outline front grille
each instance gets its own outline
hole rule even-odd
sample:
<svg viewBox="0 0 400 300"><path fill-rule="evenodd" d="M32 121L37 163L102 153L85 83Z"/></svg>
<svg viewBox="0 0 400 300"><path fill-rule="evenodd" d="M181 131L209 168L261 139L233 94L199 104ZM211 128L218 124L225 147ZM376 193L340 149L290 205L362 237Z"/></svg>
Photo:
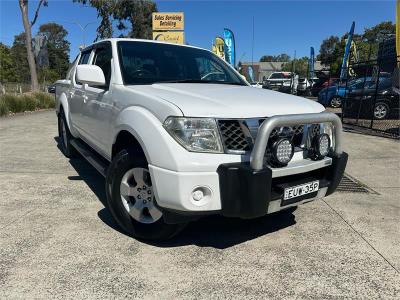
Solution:
<svg viewBox="0 0 400 300"><path fill-rule="evenodd" d="M232 151L247 151L251 150L249 141L246 138L240 125L239 121L235 120L220 120L218 123L219 127L222 137L223 143L226 149Z"/></svg>
<svg viewBox="0 0 400 300"><path fill-rule="evenodd" d="M218 123L219 129L221 133L223 144L227 152L244 152L251 151L257 134L258 128L265 119L261 118L256 120L259 121L252 125L249 123L254 123L254 120L219 120ZM302 147L304 141L303 137L305 125L297 125L293 126L276 127L271 133L269 144L273 143L278 137L287 137L291 139L294 146L297 147ZM310 136L312 138L320 133L320 124L311 124L309 128Z"/></svg>

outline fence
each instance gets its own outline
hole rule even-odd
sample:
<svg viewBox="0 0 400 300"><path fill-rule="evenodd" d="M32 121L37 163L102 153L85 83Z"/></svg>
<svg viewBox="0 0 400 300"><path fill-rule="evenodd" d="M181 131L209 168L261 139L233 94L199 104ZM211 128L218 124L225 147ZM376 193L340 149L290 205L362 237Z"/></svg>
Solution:
<svg viewBox="0 0 400 300"><path fill-rule="evenodd" d="M342 89L344 89L344 96L342 100L342 120L344 124L351 125L367 129L373 130L382 134L392 136L397 138L400 137L400 119L399 115L400 105L399 73L400 57L390 57L386 56L375 60L358 63L350 64L348 70L348 79Z"/></svg>
<svg viewBox="0 0 400 300"><path fill-rule="evenodd" d="M28 83L0 83L0 95L5 94L11 94L15 95L25 93L31 91L31 85ZM45 92L47 91L47 88L49 84L44 83L39 85L39 90Z"/></svg>

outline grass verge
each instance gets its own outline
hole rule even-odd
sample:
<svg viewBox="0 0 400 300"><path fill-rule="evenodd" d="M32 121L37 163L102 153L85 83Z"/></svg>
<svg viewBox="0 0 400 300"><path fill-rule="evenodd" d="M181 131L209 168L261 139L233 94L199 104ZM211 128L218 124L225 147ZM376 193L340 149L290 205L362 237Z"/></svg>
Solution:
<svg viewBox="0 0 400 300"><path fill-rule="evenodd" d="M41 92L34 92L32 93L27 93L20 95L13 95L7 94L0 96L0 116L4 116L12 113L16 113L28 111L34 111L40 109L47 109L55 107L55 103L54 96L50 94Z"/></svg>

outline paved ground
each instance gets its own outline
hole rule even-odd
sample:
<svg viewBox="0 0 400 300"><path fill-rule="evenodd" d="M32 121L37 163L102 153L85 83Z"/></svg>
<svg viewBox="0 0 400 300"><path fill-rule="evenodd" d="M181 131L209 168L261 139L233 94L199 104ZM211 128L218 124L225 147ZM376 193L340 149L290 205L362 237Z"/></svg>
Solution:
<svg viewBox="0 0 400 300"><path fill-rule="evenodd" d="M147 244L128 237L119 231L104 205L103 179L83 160L68 161L56 147L56 120L54 112L44 112L23 116L0 119L0 298L122 298L126 297L171 299L176 298L309 298L318 299L337 298L400 299L400 210L399 143L388 139L345 133L345 146L351 157L347 172L380 194L337 193L322 201L317 201L300 207L289 217L276 216L247 221L211 217L191 224L175 241L159 244Z"/></svg>

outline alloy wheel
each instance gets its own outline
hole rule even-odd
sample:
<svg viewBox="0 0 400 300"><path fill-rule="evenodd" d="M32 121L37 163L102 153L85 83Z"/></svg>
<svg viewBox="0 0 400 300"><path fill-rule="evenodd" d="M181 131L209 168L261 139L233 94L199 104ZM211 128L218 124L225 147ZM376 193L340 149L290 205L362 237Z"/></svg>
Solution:
<svg viewBox="0 0 400 300"><path fill-rule="evenodd" d="M126 210L133 219L141 223L148 224L154 223L162 217L162 213L155 203L154 199L154 195L149 172L147 169L138 167L129 170L125 173L121 181L120 188L121 200Z"/></svg>

